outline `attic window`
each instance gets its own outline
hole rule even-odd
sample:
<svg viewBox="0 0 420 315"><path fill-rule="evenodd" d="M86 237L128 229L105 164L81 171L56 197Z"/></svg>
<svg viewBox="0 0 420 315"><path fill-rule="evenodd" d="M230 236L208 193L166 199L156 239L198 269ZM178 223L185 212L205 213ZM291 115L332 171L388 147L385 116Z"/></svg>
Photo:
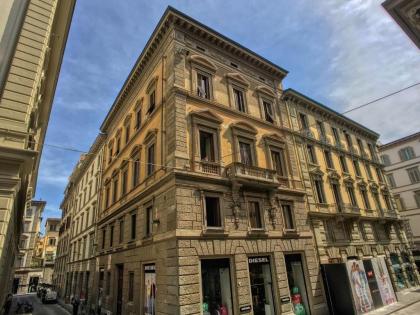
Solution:
<svg viewBox="0 0 420 315"><path fill-rule="evenodd" d="M235 68L238 68L238 65L232 62L231 61L230 65Z"/></svg>
<svg viewBox="0 0 420 315"><path fill-rule="evenodd" d="M196 48L201 51L204 52L206 51L206 49L202 47L197 45Z"/></svg>

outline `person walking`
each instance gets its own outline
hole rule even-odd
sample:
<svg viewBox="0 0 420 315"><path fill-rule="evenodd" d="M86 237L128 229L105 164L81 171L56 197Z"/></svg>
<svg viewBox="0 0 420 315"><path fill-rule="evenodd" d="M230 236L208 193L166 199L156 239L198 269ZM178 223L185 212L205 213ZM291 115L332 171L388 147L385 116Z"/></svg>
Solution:
<svg viewBox="0 0 420 315"><path fill-rule="evenodd" d="M78 311L80 303L80 300L78 296L76 295L72 298L71 303L73 307L73 315L78 315Z"/></svg>

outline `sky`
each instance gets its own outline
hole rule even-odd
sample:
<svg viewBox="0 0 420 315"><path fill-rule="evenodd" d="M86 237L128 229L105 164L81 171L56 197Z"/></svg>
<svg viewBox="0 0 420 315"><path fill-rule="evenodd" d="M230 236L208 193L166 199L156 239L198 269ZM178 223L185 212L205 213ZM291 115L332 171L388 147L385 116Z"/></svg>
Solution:
<svg viewBox="0 0 420 315"><path fill-rule="evenodd" d="M419 82L420 54L417 48L381 6L382 1L364 0L329 0L315 1L311 0L235 1L217 0L151 1L129 0L120 1L104 0L77 0L56 92L41 161L36 194L36 198L48 201L43 218L62 216L59 207L68 178L81 153L54 148L48 145L55 145L87 151L98 133L101 124L141 51L166 8L169 4L289 71L284 81L284 88L293 88L339 112L344 111ZM381 134L380 141L384 143L420 131L420 85L348 114L347 116Z"/></svg>

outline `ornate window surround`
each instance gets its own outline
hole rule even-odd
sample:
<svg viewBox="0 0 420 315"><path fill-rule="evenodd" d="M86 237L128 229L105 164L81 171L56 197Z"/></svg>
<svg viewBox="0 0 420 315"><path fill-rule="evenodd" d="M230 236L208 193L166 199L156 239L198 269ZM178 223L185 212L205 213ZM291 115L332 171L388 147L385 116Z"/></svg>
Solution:
<svg viewBox="0 0 420 315"><path fill-rule="evenodd" d="M188 57L191 68L191 78L190 76L191 84L191 93L196 96L197 92L197 74L200 73L209 77L209 90L210 94L209 101L214 100L213 81L214 74L216 73L217 68L214 63L209 60L205 57L198 55L192 55Z"/></svg>
<svg viewBox="0 0 420 315"><path fill-rule="evenodd" d="M240 140L249 143L251 146L251 152L253 161L253 166L258 166L258 163L256 147L256 136L258 132L253 126L247 123L243 122L239 122L237 123L231 124L230 128L232 135L232 144L233 162L237 162L241 163L240 155L240 151L239 144Z"/></svg>
<svg viewBox="0 0 420 315"><path fill-rule="evenodd" d="M250 84L241 74L237 73L229 73L225 75L226 77L227 86L228 90L229 102L230 107L235 109L238 110L236 107L234 93L234 89L241 91L243 94L243 98L245 110L245 113L249 113L247 98L247 94Z"/></svg>

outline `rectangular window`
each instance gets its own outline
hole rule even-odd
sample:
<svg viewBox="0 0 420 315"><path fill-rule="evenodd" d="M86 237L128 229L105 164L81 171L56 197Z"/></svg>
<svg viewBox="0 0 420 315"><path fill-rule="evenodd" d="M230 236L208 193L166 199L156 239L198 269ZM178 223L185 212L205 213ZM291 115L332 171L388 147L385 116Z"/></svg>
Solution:
<svg viewBox="0 0 420 315"><path fill-rule="evenodd" d="M124 240L124 220L121 219L119 222L119 243L121 244Z"/></svg>
<svg viewBox="0 0 420 315"><path fill-rule="evenodd" d="M342 210L342 199L341 194L340 187L337 182L332 182L331 185L332 190L335 203L338 211L341 212Z"/></svg>
<svg viewBox="0 0 420 315"><path fill-rule="evenodd" d="M348 171L349 173L347 164L346 160L346 157L344 155L340 155L339 157L340 163L341 168L344 173L348 173Z"/></svg>
<svg viewBox="0 0 420 315"><path fill-rule="evenodd" d="M357 138L357 142L360 154L364 154L364 148L363 143L361 139Z"/></svg>
<svg viewBox="0 0 420 315"><path fill-rule="evenodd" d="M375 168L376 174L379 182L383 182L383 178L381 170L379 168Z"/></svg>
<svg viewBox="0 0 420 315"><path fill-rule="evenodd" d="M131 215L131 231L130 235L132 240L134 240L136 237L136 215L135 213Z"/></svg>
<svg viewBox="0 0 420 315"><path fill-rule="evenodd" d="M121 138L119 137L117 137L116 142L116 151L115 155L117 156L120 152L121 144Z"/></svg>
<svg viewBox="0 0 420 315"><path fill-rule="evenodd" d="M101 246L103 250L105 248L106 234L106 230L104 227L102 230L102 246Z"/></svg>
<svg viewBox="0 0 420 315"><path fill-rule="evenodd" d="M127 183L128 175L128 171L126 168L124 171L123 169L122 176L122 188L121 186L122 192L121 191L123 197L127 192Z"/></svg>
<svg viewBox="0 0 420 315"><path fill-rule="evenodd" d="M305 114L301 113L299 115L301 125L301 129L308 129L308 125L307 116Z"/></svg>
<svg viewBox="0 0 420 315"><path fill-rule="evenodd" d="M308 144L307 147L307 149L309 161L310 162L314 164L317 164L316 153L315 154L315 149L313 145Z"/></svg>
<svg viewBox="0 0 420 315"><path fill-rule="evenodd" d="M127 124L125 127L125 143L127 144L129 142L130 138L130 124Z"/></svg>
<svg viewBox="0 0 420 315"><path fill-rule="evenodd" d="M315 178L313 181L314 183L316 195L318 203L325 204L326 202L322 178Z"/></svg>
<svg viewBox="0 0 420 315"><path fill-rule="evenodd" d="M110 185L109 182L105 188L105 206L108 207L110 206Z"/></svg>
<svg viewBox="0 0 420 315"><path fill-rule="evenodd" d="M397 209L401 211L401 210L405 210L405 204L401 196L399 195L394 195L394 199L396 203L397 207Z"/></svg>
<svg viewBox="0 0 420 315"><path fill-rule="evenodd" d="M139 184L140 166L140 159L138 158L136 158L133 163L133 178L132 176L133 183L133 187L135 187Z"/></svg>
<svg viewBox="0 0 420 315"><path fill-rule="evenodd" d="M147 174L148 176L152 175L155 169L155 146L156 145L152 144L148 147L147 162Z"/></svg>
<svg viewBox="0 0 420 315"><path fill-rule="evenodd" d="M376 209L378 210L382 210L380 201L378 192L376 191L372 191L372 195L375 202Z"/></svg>
<svg viewBox="0 0 420 315"><path fill-rule="evenodd" d="M152 235L153 231L153 206L148 206L146 209L146 230L145 228L146 235L144 236L148 237Z"/></svg>
<svg viewBox="0 0 420 315"><path fill-rule="evenodd" d="M357 207L358 207L357 201L355 195L354 189L353 186L348 185L346 188L347 188L347 190L351 204L352 206Z"/></svg>
<svg viewBox="0 0 420 315"><path fill-rule="evenodd" d="M138 109L136 112L136 130L140 129L141 125L142 121L141 123L141 109Z"/></svg>
<svg viewBox="0 0 420 315"><path fill-rule="evenodd" d="M364 241L368 240L367 239L366 231L364 227L364 223L363 222L359 222L358 224L358 228L360 233L361 239Z"/></svg>
<svg viewBox="0 0 420 315"><path fill-rule="evenodd" d="M148 112L147 112L149 115L152 114L155 109L156 105L156 93L154 89L149 95L149 103Z"/></svg>
<svg viewBox="0 0 420 315"><path fill-rule="evenodd" d="M284 228L287 230L295 230L295 226L293 217L292 206L289 204L281 204L283 216L284 222Z"/></svg>
<svg viewBox="0 0 420 315"><path fill-rule="evenodd" d="M327 150L324 150L324 152L326 163L328 168L333 169L334 169L333 160L332 161L331 151Z"/></svg>
<svg viewBox="0 0 420 315"><path fill-rule="evenodd" d="M274 113L272 103L271 103L267 101L263 100L264 115L264 119L269 122L272 123L274 123Z"/></svg>
<svg viewBox="0 0 420 315"><path fill-rule="evenodd" d="M134 272L129 272L128 281L128 300L129 302L133 302L134 292Z"/></svg>
<svg viewBox="0 0 420 315"><path fill-rule="evenodd" d="M111 143L108 148L108 154L109 152L108 159L108 163L111 163L112 162L113 154L113 143Z"/></svg>
<svg viewBox="0 0 420 315"><path fill-rule="evenodd" d="M278 149L276 148L275 150L271 149L271 156L273 168L274 168L279 176L286 176L284 158L284 150L282 149Z"/></svg>
<svg viewBox="0 0 420 315"><path fill-rule="evenodd" d="M144 305L144 312L141 314L148 315L154 315L156 312L156 294L157 290L156 277L156 269L155 264L144 265L144 281L143 285L144 291L143 301Z"/></svg>
<svg viewBox="0 0 420 315"><path fill-rule="evenodd" d="M242 142L240 140L239 144L240 154L241 159L241 163L245 164L246 165L251 166L253 165L252 150L251 145L250 143Z"/></svg>
<svg viewBox="0 0 420 315"><path fill-rule="evenodd" d="M402 148L399 152L399 153L401 160L402 161L406 161L415 158L415 154L413 148L411 147L405 147L407 148Z"/></svg>
<svg viewBox="0 0 420 315"><path fill-rule="evenodd" d="M334 138L335 144L337 145L341 145L341 141L338 129L334 127L332 127L332 131Z"/></svg>
<svg viewBox="0 0 420 315"><path fill-rule="evenodd" d="M94 243L95 241L94 233L90 233L89 236L89 256L93 256L95 253Z"/></svg>
<svg viewBox="0 0 420 315"><path fill-rule="evenodd" d="M372 180L373 179L371 169L369 164L367 163L369 162L365 162L365 168L368 178L368 179Z"/></svg>
<svg viewBox="0 0 420 315"><path fill-rule="evenodd" d="M244 95L243 91L233 88L233 92L235 103L236 108L240 111L246 113L246 109Z"/></svg>
<svg viewBox="0 0 420 315"><path fill-rule="evenodd" d="M387 209L387 210L391 210L393 209L391 204L390 197L388 194L383 194L383 196Z"/></svg>
<svg viewBox="0 0 420 315"><path fill-rule="evenodd" d="M407 170L411 183L415 183L420 182L420 173L418 167L408 168Z"/></svg>
<svg viewBox="0 0 420 315"><path fill-rule="evenodd" d="M250 225L252 229L262 229L263 227L260 205L258 201L251 201L248 203L249 211L249 217Z"/></svg>
<svg viewBox="0 0 420 315"><path fill-rule="evenodd" d="M116 176L113 181L113 185L112 202L115 203L118 199L118 176Z"/></svg>
<svg viewBox="0 0 420 315"><path fill-rule="evenodd" d="M215 160L215 152L214 139L214 135L211 133L200 130L199 132L200 142L200 157L202 161L207 161L214 162Z"/></svg>
<svg viewBox="0 0 420 315"><path fill-rule="evenodd" d="M353 160L353 164L355 171L356 175L360 177L361 176L361 172L360 168L359 163L357 160Z"/></svg>
<svg viewBox="0 0 420 315"><path fill-rule="evenodd" d="M198 96L208 99L210 99L210 80L209 76L202 73L197 73L197 92Z"/></svg>
<svg viewBox="0 0 420 315"><path fill-rule="evenodd" d="M345 137L347 145L347 146L349 150L352 149L353 145L352 147L352 140L350 134L346 133L345 132Z"/></svg>
<svg viewBox="0 0 420 315"><path fill-rule="evenodd" d="M392 188L396 187L396 185L394 177L392 173L391 174L387 174L386 176L388 184L391 188Z"/></svg>
<svg viewBox="0 0 420 315"><path fill-rule="evenodd" d="M206 226L209 227L218 227L218 228L222 227L222 221L220 205L220 201L218 197L205 196L205 210Z"/></svg>
<svg viewBox="0 0 420 315"><path fill-rule="evenodd" d="M114 226L113 224L110 228L110 233L109 246L111 247L113 246L114 230Z"/></svg>
<svg viewBox="0 0 420 315"><path fill-rule="evenodd" d="M371 208L367 192L365 187L360 187L360 192L362 196L363 201L365 209L371 209Z"/></svg>
<svg viewBox="0 0 420 315"><path fill-rule="evenodd" d="M382 162L385 166L387 166L391 165L391 162L389 156L385 154L386 155L381 155L380 158Z"/></svg>
<svg viewBox="0 0 420 315"><path fill-rule="evenodd" d="M111 277L111 272L109 271L107 271L107 275L106 290L106 294L107 296L110 295L111 281L112 280Z"/></svg>
<svg viewBox="0 0 420 315"><path fill-rule="evenodd" d="M233 306L231 284L230 267L230 263L229 259L209 259L207 260L201 260L202 294L202 301L203 314L222 314L222 309L225 314L233 314Z"/></svg>
<svg viewBox="0 0 420 315"><path fill-rule="evenodd" d="M324 125L322 121L318 121L317 119L316 123L317 127L320 137L320 138L324 138L324 140L326 136L325 129Z"/></svg>
<svg viewBox="0 0 420 315"><path fill-rule="evenodd" d="M249 270L249 274L251 287L252 303L252 309L254 314L275 314L275 305L273 295L272 280L270 262L270 257L266 256L261 257L248 257Z"/></svg>

